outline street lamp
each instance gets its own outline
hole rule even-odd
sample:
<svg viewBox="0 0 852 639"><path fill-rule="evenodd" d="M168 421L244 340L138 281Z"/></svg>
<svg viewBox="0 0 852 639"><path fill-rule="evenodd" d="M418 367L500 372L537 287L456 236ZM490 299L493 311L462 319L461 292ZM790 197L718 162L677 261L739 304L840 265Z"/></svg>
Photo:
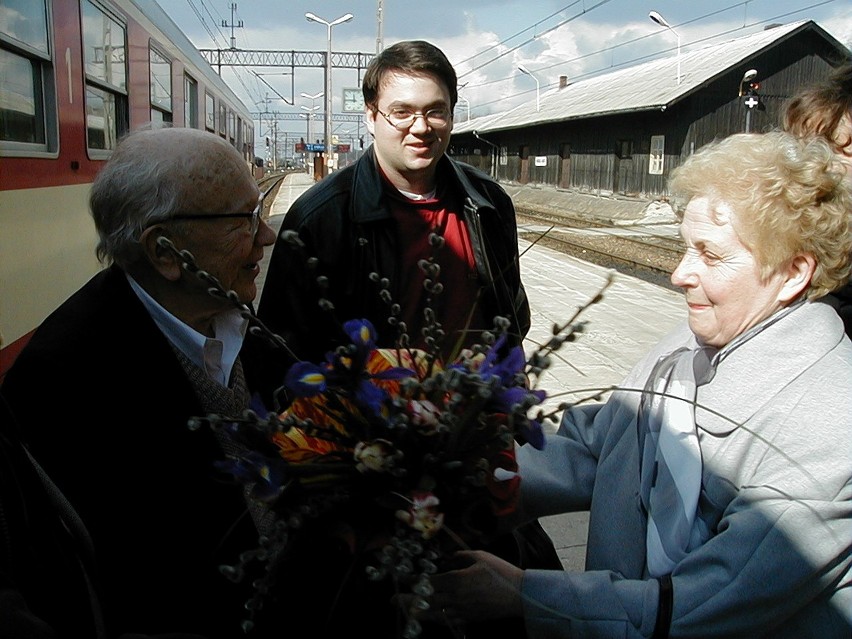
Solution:
<svg viewBox="0 0 852 639"><path fill-rule="evenodd" d="M354 17L350 12L330 22L323 19L308 11L305 16L309 22L316 22L327 26L327 50L325 63L325 103L326 101L324 136L325 140L325 167L327 173L330 167L331 152L331 136L332 102L332 66L331 62L332 44L332 27L350 20Z"/></svg>
<svg viewBox="0 0 852 639"><path fill-rule="evenodd" d="M324 96L324 93L322 92L312 95L303 92L299 95L304 98L309 99L312 101L312 107L314 104L315 100L316 100Z"/></svg>
<svg viewBox="0 0 852 639"><path fill-rule="evenodd" d="M324 93L322 92L312 95L302 92L300 97L306 98L311 100L311 105L310 109L304 106L299 107L309 112L308 119L309 117L308 134L308 142L313 143L311 136L310 120L314 118L313 112L320 108L315 103L316 100L324 96Z"/></svg>
<svg viewBox="0 0 852 639"><path fill-rule="evenodd" d="M668 29L675 34L677 41L677 84L681 84L681 59L680 61L681 40L679 35L665 19L656 11L652 10L649 14L649 18L654 22L663 27Z"/></svg>
<svg viewBox="0 0 852 639"><path fill-rule="evenodd" d="M466 117L465 122L469 121L470 117L470 105L469 100L461 96L458 96L458 100L463 102L465 106L466 110Z"/></svg>
<svg viewBox="0 0 852 639"><path fill-rule="evenodd" d="M517 65L518 70L527 75L533 78L536 84L536 111L538 112L540 109L540 86L539 81L522 63Z"/></svg>
<svg viewBox="0 0 852 639"><path fill-rule="evenodd" d="M750 133L751 110L760 104L759 100L754 89L755 85L754 81L757 77L758 73L756 69L749 69L744 74L740 84L739 93L739 97L747 96L744 102L746 108L745 133ZM749 89L744 89L747 84Z"/></svg>
<svg viewBox="0 0 852 639"><path fill-rule="evenodd" d="M312 135L312 130L311 123L313 119L314 112L320 108L319 104L311 107L307 107L303 105L300 105L300 108L308 112L307 115L307 142L313 144Z"/></svg>

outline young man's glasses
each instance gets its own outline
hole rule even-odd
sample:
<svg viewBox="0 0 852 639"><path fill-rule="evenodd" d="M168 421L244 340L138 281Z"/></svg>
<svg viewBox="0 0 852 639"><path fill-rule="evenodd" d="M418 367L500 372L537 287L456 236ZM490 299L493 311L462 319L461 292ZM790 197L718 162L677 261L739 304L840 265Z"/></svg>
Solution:
<svg viewBox="0 0 852 639"><path fill-rule="evenodd" d="M263 201L261 197L256 207L251 213L230 213L208 214L180 214L174 215L168 218L170 220L183 220L188 221L197 220L199 221L221 219L250 219L250 231L252 239L256 236L259 226L262 213Z"/></svg>
<svg viewBox="0 0 852 639"><path fill-rule="evenodd" d="M399 130L404 130L410 128L418 117L423 118L428 125L437 128L446 126L451 118L451 114L449 110L445 108L437 108L428 110L424 113L403 108L394 108L385 113L376 108L376 112L383 116L390 125Z"/></svg>

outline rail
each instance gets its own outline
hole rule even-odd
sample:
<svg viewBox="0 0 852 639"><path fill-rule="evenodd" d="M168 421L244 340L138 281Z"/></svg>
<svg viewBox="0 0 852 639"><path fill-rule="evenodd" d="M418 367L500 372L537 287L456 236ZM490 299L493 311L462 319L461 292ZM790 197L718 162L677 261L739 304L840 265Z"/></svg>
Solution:
<svg viewBox="0 0 852 639"><path fill-rule="evenodd" d="M617 226L596 220L558 213L545 214L540 212L519 208L517 212L519 236L525 240L543 245L563 253L675 290L679 290L671 284L670 277L682 257L683 251L682 242L661 234L646 226Z"/></svg>

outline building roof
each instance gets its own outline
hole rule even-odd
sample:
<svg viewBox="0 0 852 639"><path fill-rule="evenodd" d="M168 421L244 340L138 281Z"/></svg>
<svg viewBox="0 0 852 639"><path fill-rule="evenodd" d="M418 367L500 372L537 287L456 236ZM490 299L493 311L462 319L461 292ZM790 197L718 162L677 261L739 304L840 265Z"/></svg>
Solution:
<svg viewBox="0 0 852 639"><path fill-rule="evenodd" d="M814 22L807 20L773 27L747 36L699 48L681 51L680 55L671 56L602 74L542 93L539 97L540 110L536 113L535 102L523 104L508 111L454 124L453 133L496 131L609 114L664 109L702 88L712 81L763 52L806 30L813 30L837 48L848 53L848 49ZM678 57L680 66L680 82L678 82Z"/></svg>

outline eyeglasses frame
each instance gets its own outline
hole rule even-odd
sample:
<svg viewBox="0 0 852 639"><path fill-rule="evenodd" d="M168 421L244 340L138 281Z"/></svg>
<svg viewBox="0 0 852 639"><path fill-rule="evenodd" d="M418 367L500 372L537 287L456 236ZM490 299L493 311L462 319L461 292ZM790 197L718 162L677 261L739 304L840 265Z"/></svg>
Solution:
<svg viewBox="0 0 852 639"><path fill-rule="evenodd" d="M251 237L255 238L259 229L263 206L263 197L261 197L255 209L250 213L245 212L241 213L187 214L175 214L163 221L182 221L205 220L228 219L251 219L251 224L250 229Z"/></svg>
<svg viewBox="0 0 852 639"><path fill-rule="evenodd" d="M406 130L412 127L418 117L423 118L426 123L433 128L437 128L447 126L452 118L452 112L446 108L442 108L430 109L425 112L419 111L413 112L411 122L404 124L394 124L390 118L390 114L382 111L377 107L375 107L375 111L384 117L388 124L397 130ZM437 125L430 122L428 114L433 111L447 111L447 119L443 124Z"/></svg>

